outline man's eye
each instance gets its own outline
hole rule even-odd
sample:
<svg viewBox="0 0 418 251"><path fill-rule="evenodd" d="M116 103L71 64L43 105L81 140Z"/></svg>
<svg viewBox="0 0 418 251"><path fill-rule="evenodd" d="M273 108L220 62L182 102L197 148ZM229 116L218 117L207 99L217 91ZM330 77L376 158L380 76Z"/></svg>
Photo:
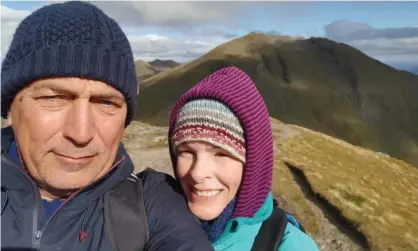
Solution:
<svg viewBox="0 0 418 251"><path fill-rule="evenodd" d="M48 95L44 96L41 96L35 99L43 106L48 107L59 107L65 105L69 102L71 101L71 97L68 97L64 95Z"/></svg>
<svg viewBox="0 0 418 251"><path fill-rule="evenodd" d="M39 99L44 100L52 101L58 99L59 97L58 95L54 95L52 96L43 96L39 97Z"/></svg>
<svg viewBox="0 0 418 251"><path fill-rule="evenodd" d="M116 105L114 102L106 100L102 100L102 104L108 106L112 106Z"/></svg>
<svg viewBox="0 0 418 251"><path fill-rule="evenodd" d="M104 112L109 114L113 114L117 111L122 107L122 105L112 100L98 98L94 98L90 100L92 101L91 102L96 105L97 108Z"/></svg>

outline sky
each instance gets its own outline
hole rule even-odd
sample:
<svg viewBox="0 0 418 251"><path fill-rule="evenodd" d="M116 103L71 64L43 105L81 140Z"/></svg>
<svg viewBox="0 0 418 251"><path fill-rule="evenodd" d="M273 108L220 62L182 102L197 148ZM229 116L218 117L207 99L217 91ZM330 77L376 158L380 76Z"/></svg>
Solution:
<svg viewBox="0 0 418 251"><path fill-rule="evenodd" d="M400 68L418 67L418 2L340 2L300 2L256 1L252 2L234 1L230 2L222 1L175 2L171 1L165 2L150 1L146 2L132 1L90 1L119 23L130 41L135 58L150 61L157 58L164 60L170 59L183 63L194 59L223 43L254 31L282 35L304 37L324 37L351 45L372 57L390 65ZM2 60L7 51L14 32L20 21L33 11L54 1L1 1L1 56Z"/></svg>

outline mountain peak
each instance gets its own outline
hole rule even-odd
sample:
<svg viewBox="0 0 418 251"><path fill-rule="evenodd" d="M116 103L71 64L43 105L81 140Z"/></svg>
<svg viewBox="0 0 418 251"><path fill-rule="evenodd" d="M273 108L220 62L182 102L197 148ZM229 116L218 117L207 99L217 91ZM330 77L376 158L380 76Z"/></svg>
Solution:
<svg viewBox="0 0 418 251"><path fill-rule="evenodd" d="M164 60L156 59L148 63L151 65L155 67L169 67L171 68L179 65L181 64L172 60Z"/></svg>
<svg viewBox="0 0 418 251"><path fill-rule="evenodd" d="M314 37L307 39L253 32L219 46L197 59L154 76L144 81L144 85L150 86L139 94L137 119L160 125L166 125L166 119L173 102L201 79L219 69L228 66L235 66L246 72L256 83L266 102L271 116L280 119L286 123L296 124L343 139L351 143L381 152L386 152L392 156L398 157L418 166L418 127L412 125L418 124L418 113L412 112L418 109L418 102L415 95L418 91L418 76L397 70L374 59L348 45L323 38ZM166 97L163 99L156 98L162 96Z"/></svg>

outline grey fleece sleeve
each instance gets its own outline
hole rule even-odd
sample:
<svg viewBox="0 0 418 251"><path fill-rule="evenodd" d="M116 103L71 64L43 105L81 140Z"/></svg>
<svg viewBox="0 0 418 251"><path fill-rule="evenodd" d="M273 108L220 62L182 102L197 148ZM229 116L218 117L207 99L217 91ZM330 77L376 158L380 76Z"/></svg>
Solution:
<svg viewBox="0 0 418 251"><path fill-rule="evenodd" d="M201 224L189 210L186 202L180 191L180 186L174 178L167 174L155 171L151 169L147 169L137 176L142 179L144 190L144 201L147 217L149 229L149 240L145 248L146 251L212 251L214 250L206 234L201 227Z"/></svg>

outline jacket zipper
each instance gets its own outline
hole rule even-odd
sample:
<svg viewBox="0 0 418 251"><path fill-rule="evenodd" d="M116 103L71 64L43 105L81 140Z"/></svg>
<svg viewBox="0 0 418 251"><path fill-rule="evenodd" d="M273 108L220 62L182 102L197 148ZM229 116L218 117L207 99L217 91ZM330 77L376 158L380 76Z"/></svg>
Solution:
<svg viewBox="0 0 418 251"><path fill-rule="evenodd" d="M25 171L24 171L16 165L11 161L10 161L5 157L4 159L6 160L21 172L29 181L33 190L34 190L35 194L35 198L36 202L34 207L32 223L32 234L33 232L32 241L32 245L36 250L40 250L40 239L42 234L43 233L38 231L38 211L39 201L38 190L37 190L35 185L32 180Z"/></svg>
<svg viewBox="0 0 418 251"><path fill-rule="evenodd" d="M36 250L40 250L40 243L42 235L42 231L38 230L35 230L35 234L34 234L35 236L33 237L35 237L33 241L33 246Z"/></svg>
<svg viewBox="0 0 418 251"><path fill-rule="evenodd" d="M40 249L41 245L41 240L43 233L44 230L50 221L63 206L74 197L82 191L89 187L97 182L97 181L90 184L79 190L63 202L59 207L50 217L41 230L38 229L38 221L39 223L38 216L38 199L38 195L35 184L33 182L31 178L23 170L16 166L13 162L9 161L10 163L23 173L26 178L28 178L35 192L36 198L36 203L33 214L33 225L32 223L33 231L32 246L37 250L42 250ZM116 166L120 164L125 158L125 156L121 156L123 157L113 165L110 170L111 170Z"/></svg>

